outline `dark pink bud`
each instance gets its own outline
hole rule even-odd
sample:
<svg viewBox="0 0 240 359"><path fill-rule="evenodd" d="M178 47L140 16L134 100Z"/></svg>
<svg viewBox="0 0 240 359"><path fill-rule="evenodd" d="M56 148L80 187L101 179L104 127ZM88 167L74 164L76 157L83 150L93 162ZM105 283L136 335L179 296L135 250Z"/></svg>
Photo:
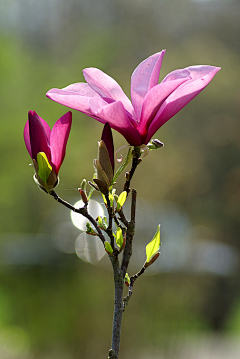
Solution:
<svg viewBox="0 0 240 359"><path fill-rule="evenodd" d="M107 148L109 156L110 161L112 166L113 172L114 174L114 146L112 133L111 128L109 124L110 123L106 123L103 130L101 140L103 140Z"/></svg>

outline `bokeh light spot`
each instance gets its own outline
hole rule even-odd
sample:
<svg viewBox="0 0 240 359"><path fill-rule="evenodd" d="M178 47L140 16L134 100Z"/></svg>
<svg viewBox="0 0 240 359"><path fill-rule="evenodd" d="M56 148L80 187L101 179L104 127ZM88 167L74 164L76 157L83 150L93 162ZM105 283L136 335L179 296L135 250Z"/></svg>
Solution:
<svg viewBox="0 0 240 359"><path fill-rule="evenodd" d="M13 327L7 327L0 330L0 357L6 359L22 359L27 357L29 353L30 344L28 335L27 334L22 328L15 326L11 326Z"/></svg>
<svg viewBox="0 0 240 359"><path fill-rule="evenodd" d="M84 233L80 234L77 239L75 245L75 249L77 254L79 258L83 260L91 263L94 264L100 260L105 254L106 253L102 243L100 239L96 236L89 235L84 232Z"/></svg>
<svg viewBox="0 0 240 359"><path fill-rule="evenodd" d="M103 216L104 215L104 211L102 205L98 202L94 200L89 200L88 206L88 210L92 217L95 219L99 216ZM78 213L71 211L71 219L73 224L79 229L83 231L87 230L86 229L86 224L88 221L87 219ZM84 206L84 204L82 200L76 202L74 206L76 208L80 208Z"/></svg>

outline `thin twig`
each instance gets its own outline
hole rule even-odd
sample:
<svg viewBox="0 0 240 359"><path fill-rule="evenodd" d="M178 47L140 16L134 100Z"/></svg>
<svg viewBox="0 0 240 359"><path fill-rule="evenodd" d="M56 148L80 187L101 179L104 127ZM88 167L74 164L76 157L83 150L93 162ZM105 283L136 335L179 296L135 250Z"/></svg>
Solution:
<svg viewBox="0 0 240 359"><path fill-rule="evenodd" d="M107 209L109 217L108 226L107 230L106 228L106 233L107 233L110 239L113 250L115 249L114 242L114 238L112 228L113 211L109 197L109 196L107 193L105 196L107 203Z"/></svg>
<svg viewBox="0 0 240 359"><path fill-rule="evenodd" d="M114 306L113 324L112 333L112 344L111 349L109 352L109 358L116 359L120 358L119 357L120 340L121 332L121 325L123 312L124 308L123 299L123 292L124 282L121 271L119 267L119 262L117 257L112 257L110 258L112 264L114 276L115 293Z"/></svg>
<svg viewBox="0 0 240 359"><path fill-rule="evenodd" d="M133 238L135 231L135 223L136 203L136 197L137 193L135 189L133 189L132 192L131 212L131 220L132 221L128 222L126 237L126 244L124 249L122 262L121 269L123 277L124 278L127 271L127 270L132 253L132 244Z"/></svg>
<svg viewBox="0 0 240 359"><path fill-rule="evenodd" d="M124 214L122 208L118 211L119 218L123 224L127 227L128 227L129 223Z"/></svg>
<svg viewBox="0 0 240 359"><path fill-rule="evenodd" d="M116 218L116 214L114 214L113 217L115 223L117 227L121 228L123 232L125 230L127 229L125 227L121 225L117 217Z"/></svg>
<svg viewBox="0 0 240 359"><path fill-rule="evenodd" d="M123 298L124 307L124 311L126 307L127 306L130 299L132 295L132 291L134 283L135 283L136 279L144 273L146 268L144 263L144 265L139 272L134 275L130 277L130 283L128 288L128 292L127 296Z"/></svg>
<svg viewBox="0 0 240 359"><path fill-rule="evenodd" d="M131 223L135 225L136 208L136 199L137 193L135 189L132 189L132 197L131 212Z"/></svg>
<svg viewBox="0 0 240 359"><path fill-rule="evenodd" d="M130 191L130 183L134 173L137 167L140 163L141 162L140 155L141 157L141 152L140 147L136 146L132 152L133 157L132 162L132 166L130 172L127 172L126 175L126 181L124 185L124 191L128 192L127 193L127 195Z"/></svg>

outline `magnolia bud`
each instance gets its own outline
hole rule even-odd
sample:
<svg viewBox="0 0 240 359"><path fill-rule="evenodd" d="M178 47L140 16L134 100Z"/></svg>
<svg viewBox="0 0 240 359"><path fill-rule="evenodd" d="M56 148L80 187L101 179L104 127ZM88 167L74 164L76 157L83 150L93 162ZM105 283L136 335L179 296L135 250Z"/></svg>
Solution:
<svg viewBox="0 0 240 359"><path fill-rule="evenodd" d="M50 192L58 185L59 181L58 177L56 173L52 168L52 167L49 163L49 162L45 153L41 152L37 154L37 162L34 158L33 161L33 166L35 170L34 180L39 187L41 189L48 193Z"/></svg>
<svg viewBox="0 0 240 359"><path fill-rule="evenodd" d="M93 180L97 185L101 193L106 194L109 192L109 188L113 179L113 170L108 151L106 146L103 140L102 139L99 143L98 159L94 159L94 166L97 174L97 178Z"/></svg>
<svg viewBox="0 0 240 359"><path fill-rule="evenodd" d="M161 141L157 139L154 139L150 141L147 145L147 146L149 149L150 150L157 149L163 147L164 145Z"/></svg>
<svg viewBox="0 0 240 359"><path fill-rule="evenodd" d="M83 201L85 204L88 203L88 199L86 195L86 194L83 189L79 188L78 190L81 196Z"/></svg>

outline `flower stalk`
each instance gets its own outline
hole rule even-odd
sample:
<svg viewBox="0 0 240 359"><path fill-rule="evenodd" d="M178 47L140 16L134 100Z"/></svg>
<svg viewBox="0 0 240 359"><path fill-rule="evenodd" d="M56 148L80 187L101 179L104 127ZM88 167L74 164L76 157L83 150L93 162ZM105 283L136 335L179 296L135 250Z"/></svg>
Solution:
<svg viewBox="0 0 240 359"><path fill-rule="evenodd" d="M137 167L141 162L141 157L140 159L141 154L141 150L139 146L135 146L133 151L132 154L132 166L130 172L127 172L126 175L126 181L124 185L124 189L127 193L127 195L130 191L130 183L135 171Z"/></svg>

